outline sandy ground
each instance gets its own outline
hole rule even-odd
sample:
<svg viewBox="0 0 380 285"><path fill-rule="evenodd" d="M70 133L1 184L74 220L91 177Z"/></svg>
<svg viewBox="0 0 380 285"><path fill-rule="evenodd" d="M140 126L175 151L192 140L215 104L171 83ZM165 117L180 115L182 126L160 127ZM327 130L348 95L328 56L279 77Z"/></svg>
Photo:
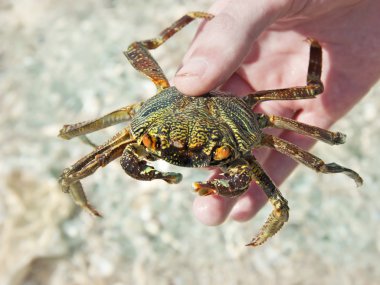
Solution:
<svg viewBox="0 0 380 285"><path fill-rule="evenodd" d="M354 168L364 177L365 185L358 191L344 175L319 175L301 166L281 188L290 202L291 218L285 228L265 245L253 250L244 246L264 221L271 207L267 205L254 220L243 224L228 221L219 227L206 227L195 220L190 210L194 194L190 189L192 181L206 178L209 174L204 170L179 169L185 175L181 185L169 186L163 182L139 182L125 176L117 162L87 179L84 184L92 201L104 215L104 219L94 219L74 206L68 196L60 192L56 179L64 168L89 151L89 147L76 140L66 142L55 137L64 123L86 120L147 97L155 91L152 84L131 68L121 52L132 41L151 37L187 11L206 10L212 1L177 1L173 0L149 1L35 1L21 0L0 2L0 214L0 285L35 284L235 284L375 284L380 280L380 199L378 162L380 158L380 124L376 114L380 111L379 85L346 117L333 127L348 134L348 143L335 148L319 143L312 151L319 156ZM195 30L194 24L155 54L169 75L173 74ZM115 128L110 128L92 137L100 142L114 134Z"/></svg>

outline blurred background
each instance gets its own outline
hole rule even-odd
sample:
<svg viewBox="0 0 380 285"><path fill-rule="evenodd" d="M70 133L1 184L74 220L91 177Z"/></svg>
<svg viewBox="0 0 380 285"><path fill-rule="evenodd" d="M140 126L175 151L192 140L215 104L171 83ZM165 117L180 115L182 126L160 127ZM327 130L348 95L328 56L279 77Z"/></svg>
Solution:
<svg viewBox="0 0 380 285"><path fill-rule="evenodd" d="M219 227L209 227L199 224L190 211L195 194L190 190L192 181L208 178L207 170L179 169L163 164L159 168L182 172L185 178L180 185L169 185L164 182L140 182L126 176L116 161L84 181L84 186L92 202L105 217L97 220L74 206L69 196L60 191L56 181L62 170L92 149L76 139L67 142L56 137L63 124L86 120L154 95L154 85L131 68L122 52L132 41L151 38L189 10L207 10L213 1L150 0L146 1L104 1L2 0L0 4L0 281L1 285L38 284L230 284L380 284L380 213L379 168L380 122L377 116L380 109L380 85L376 86L348 115L332 128L348 134L346 145L334 147L318 143L312 152L330 162L334 161L357 170L364 177L365 185L357 190L352 181L343 175L321 175L300 166L281 188L291 207L291 217L283 230L263 246L253 249L244 246L258 230L271 210L269 204L252 220L246 223L237 223L229 220ZM194 34L197 23L193 23L153 54L171 79ZM95 142L101 143L115 133L121 126L105 130L91 136Z"/></svg>

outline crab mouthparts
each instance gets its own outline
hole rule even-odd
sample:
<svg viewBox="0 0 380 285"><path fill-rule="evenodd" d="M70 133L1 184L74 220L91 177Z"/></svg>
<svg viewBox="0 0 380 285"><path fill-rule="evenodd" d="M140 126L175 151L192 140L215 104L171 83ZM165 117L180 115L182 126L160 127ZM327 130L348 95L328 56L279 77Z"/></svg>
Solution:
<svg viewBox="0 0 380 285"><path fill-rule="evenodd" d="M161 150L161 154L159 158L164 160L174 165L186 167L201 167L210 166L211 159L209 155L205 154L202 150L198 149L194 150L186 148L177 148L173 146L166 149Z"/></svg>

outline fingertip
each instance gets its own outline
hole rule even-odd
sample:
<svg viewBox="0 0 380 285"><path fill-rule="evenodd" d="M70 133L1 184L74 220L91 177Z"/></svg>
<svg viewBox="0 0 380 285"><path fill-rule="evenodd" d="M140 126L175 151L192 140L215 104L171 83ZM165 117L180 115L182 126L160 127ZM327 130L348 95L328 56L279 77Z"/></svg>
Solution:
<svg viewBox="0 0 380 285"><path fill-rule="evenodd" d="M196 218L202 223L209 226L216 226L221 224L224 222L231 210L235 200L233 199L229 199L216 195L209 195L211 196L196 197L193 204L193 212Z"/></svg>
<svg viewBox="0 0 380 285"><path fill-rule="evenodd" d="M201 58L192 58L185 64L183 66L176 74L174 79L174 83L178 90L185 94L194 96L203 94L207 92L214 87L206 82L207 78L207 72L209 72L209 63L206 58L199 57Z"/></svg>
<svg viewBox="0 0 380 285"><path fill-rule="evenodd" d="M253 218L261 208L266 204L267 198L262 190L254 186L254 189L251 188L248 192L241 196L234 206L232 210L230 215L233 220L240 222L244 222L249 220Z"/></svg>
<svg viewBox="0 0 380 285"><path fill-rule="evenodd" d="M186 56L182 67L175 76L174 80L174 84L180 92L189 95L200 95L206 93L224 83L237 69L249 51L253 39L249 38L250 25L245 25L232 14L224 12L216 15L211 21L206 23L198 33L192 44Z"/></svg>

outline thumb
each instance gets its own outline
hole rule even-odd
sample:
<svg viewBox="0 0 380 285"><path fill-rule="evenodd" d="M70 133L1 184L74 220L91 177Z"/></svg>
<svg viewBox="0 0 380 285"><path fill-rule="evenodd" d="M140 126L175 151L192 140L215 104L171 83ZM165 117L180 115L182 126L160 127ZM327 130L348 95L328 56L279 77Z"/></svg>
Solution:
<svg viewBox="0 0 380 285"><path fill-rule="evenodd" d="M228 79L236 70L249 52L253 42L267 27L288 11L288 6L289 1L256 1L237 0L233 1L219 1L211 8L211 12L215 14L214 18L208 22L200 29L189 50L185 57L183 67L179 70L175 76L174 81L175 86L183 93L190 95L201 95L220 85Z"/></svg>

